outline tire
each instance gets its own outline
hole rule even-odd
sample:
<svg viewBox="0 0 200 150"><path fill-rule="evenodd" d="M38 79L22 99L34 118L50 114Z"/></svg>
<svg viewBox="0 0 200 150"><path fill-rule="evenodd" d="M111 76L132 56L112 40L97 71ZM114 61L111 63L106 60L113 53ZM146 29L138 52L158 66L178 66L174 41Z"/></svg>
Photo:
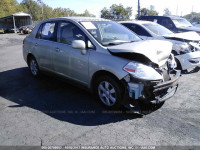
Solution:
<svg viewBox="0 0 200 150"><path fill-rule="evenodd" d="M182 70L182 67L178 59L176 58L175 57L176 64L177 62L177 67L174 69L181 70Z"/></svg>
<svg viewBox="0 0 200 150"><path fill-rule="evenodd" d="M96 80L94 88L94 92L96 99L98 99L104 106L105 107L109 109L116 109L120 108L122 100L122 89L119 83L115 80L109 76L103 76L101 77L100 77Z"/></svg>
<svg viewBox="0 0 200 150"><path fill-rule="evenodd" d="M38 64L35 58L33 57L32 56L29 60L29 61L28 65L31 73L34 77L39 77L40 76L40 72Z"/></svg>

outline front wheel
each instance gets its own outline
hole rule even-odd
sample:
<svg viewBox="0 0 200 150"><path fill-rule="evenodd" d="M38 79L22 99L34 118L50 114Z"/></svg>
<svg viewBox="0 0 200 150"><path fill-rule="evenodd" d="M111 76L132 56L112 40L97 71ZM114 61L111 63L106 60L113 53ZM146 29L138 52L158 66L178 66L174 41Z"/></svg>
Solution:
<svg viewBox="0 0 200 150"><path fill-rule="evenodd" d="M117 81L112 78L108 76L105 76L98 78L95 84L95 95L98 100L106 107L112 109L116 109L120 107L121 106L122 96L122 89L120 85Z"/></svg>
<svg viewBox="0 0 200 150"><path fill-rule="evenodd" d="M37 62L35 58L33 57L31 57L29 61L29 67L31 74L35 77L39 77L40 73L39 71L39 67Z"/></svg>

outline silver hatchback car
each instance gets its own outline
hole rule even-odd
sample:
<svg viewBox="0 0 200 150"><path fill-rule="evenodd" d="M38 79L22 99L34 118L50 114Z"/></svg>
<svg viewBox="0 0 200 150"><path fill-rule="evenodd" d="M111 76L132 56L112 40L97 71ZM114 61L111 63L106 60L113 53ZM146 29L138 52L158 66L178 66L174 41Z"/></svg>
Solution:
<svg viewBox="0 0 200 150"><path fill-rule="evenodd" d="M128 29L117 23L108 20L86 17L65 17L63 18L56 18L43 21L36 26L30 35L25 38L23 48L23 56L28 65L33 76L38 77L42 71L54 73L68 79L73 80L89 88L100 102L109 108L117 108L122 105L131 105L135 102L142 101L149 103L160 103L168 99L174 95L178 86L178 80L180 75L180 71L175 70L176 64L174 57L171 53L172 45L170 42L157 40L150 40L144 41Z"/></svg>

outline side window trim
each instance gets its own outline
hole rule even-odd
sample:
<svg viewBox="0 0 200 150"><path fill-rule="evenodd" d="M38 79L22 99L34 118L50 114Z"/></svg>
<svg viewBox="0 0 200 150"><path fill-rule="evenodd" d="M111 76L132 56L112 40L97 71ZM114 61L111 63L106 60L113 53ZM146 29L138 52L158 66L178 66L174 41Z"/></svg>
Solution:
<svg viewBox="0 0 200 150"><path fill-rule="evenodd" d="M35 37L37 39L41 39L41 35L43 26L44 23L42 23L39 27L37 33Z"/></svg>

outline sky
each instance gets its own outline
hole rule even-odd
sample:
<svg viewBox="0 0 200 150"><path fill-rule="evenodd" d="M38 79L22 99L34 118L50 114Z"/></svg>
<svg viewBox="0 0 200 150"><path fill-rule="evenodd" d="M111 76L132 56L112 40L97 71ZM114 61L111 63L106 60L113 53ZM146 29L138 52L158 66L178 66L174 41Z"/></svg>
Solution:
<svg viewBox="0 0 200 150"><path fill-rule="evenodd" d="M134 18L137 13L137 4L138 0L43 0L43 2L53 8L61 7L64 8L69 8L77 13L83 13L86 9L97 17L100 17L100 11L105 7L109 8L112 4L121 4L126 7L132 7L133 11L132 14L133 14L131 18L135 19ZM142 8L150 8L150 5L152 5L156 8L154 9L159 12L159 15L163 15L165 7L166 8L167 8L171 11L172 15L179 15L179 16L188 14L192 12L200 12L200 0L140 0L141 9ZM16 1L20 2L23 0L18 0Z"/></svg>

